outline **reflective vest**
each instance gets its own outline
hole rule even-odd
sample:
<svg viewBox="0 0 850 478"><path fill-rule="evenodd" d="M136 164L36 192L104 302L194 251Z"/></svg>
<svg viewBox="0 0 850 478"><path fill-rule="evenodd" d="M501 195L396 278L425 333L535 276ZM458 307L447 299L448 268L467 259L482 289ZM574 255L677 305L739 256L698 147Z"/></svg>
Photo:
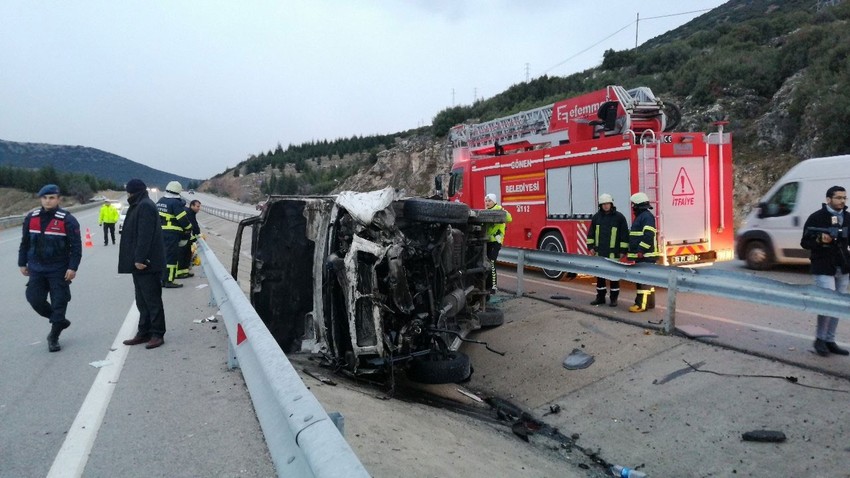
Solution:
<svg viewBox="0 0 850 478"><path fill-rule="evenodd" d="M497 242L501 245L503 243L506 229L506 223L512 222L512 217L510 213L505 210L506 216L506 222L504 223L489 224L486 229L486 233L488 242ZM499 204L495 204L490 210L504 210Z"/></svg>
<svg viewBox="0 0 850 478"><path fill-rule="evenodd" d="M156 204L160 219L160 223L163 233L177 233L183 235L188 235L192 227L185 209L184 201L178 197L164 197L159 199Z"/></svg>
<svg viewBox="0 0 850 478"><path fill-rule="evenodd" d="M645 262L655 262L660 255L657 242L657 234L655 216L647 209L643 209L636 216L629 233L629 247L628 258L634 260L639 260L638 254L642 253L643 257L649 260Z"/></svg>
<svg viewBox="0 0 850 478"><path fill-rule="evenodd" d="M100 210L98 220L99 224L108 223L106 224L114 223L112 224L119 222L119 212L116 208L109 204L105 204Z"/></svg>

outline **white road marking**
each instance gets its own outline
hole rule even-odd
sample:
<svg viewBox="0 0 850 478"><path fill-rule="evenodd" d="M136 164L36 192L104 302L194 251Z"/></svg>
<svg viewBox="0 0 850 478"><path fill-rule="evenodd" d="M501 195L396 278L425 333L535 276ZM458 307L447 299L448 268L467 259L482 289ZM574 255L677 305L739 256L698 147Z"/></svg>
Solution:
<svg viewBox="0 0 850 478"><path fill-rule="evenodd" d="M84 470L93 445L130 348L121 342L126 338L132 337L138 324L139 314L134 301L110 349L104 360L111 362L110 366L102 367L95 379L48 473L48 478L81 477Z"/></svg>
<svg viewBox="0 0 850 478"><path fill-rule="evenodd" d="M790 337L805 339L813 339L814 334L802 334L788 331L734 320L725 318L708 315L683 309L677 308L677 315L682 313L712 321L747 327ZM525 282L577 292L591 296L595 294L592 292L559 284L552 281L544 281L535 279L523 278ZM516 275L499 271L503 274L516 280ZM665 310L667 307L659 305L658 309Z"/></svg>

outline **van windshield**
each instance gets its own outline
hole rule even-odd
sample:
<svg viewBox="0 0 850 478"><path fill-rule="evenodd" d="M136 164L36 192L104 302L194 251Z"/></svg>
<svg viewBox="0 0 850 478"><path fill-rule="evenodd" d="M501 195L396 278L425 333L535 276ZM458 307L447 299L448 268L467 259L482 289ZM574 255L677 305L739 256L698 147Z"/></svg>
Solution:
<svg viewBox="0 0 850 478"><path fill-rule="evenodd" d="M761 211L761 217L778 217L790 214L794 209L796 204L799 187L799 182L791 182L782 186L766 201L762 204Z"/></svg>

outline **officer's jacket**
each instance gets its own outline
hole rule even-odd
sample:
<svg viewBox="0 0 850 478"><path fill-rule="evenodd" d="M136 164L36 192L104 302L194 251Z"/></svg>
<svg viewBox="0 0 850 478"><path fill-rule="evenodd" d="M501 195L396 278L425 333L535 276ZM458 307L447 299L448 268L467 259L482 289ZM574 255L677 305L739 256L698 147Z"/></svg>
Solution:
<svg viewBox="0 0 850 478"><path fill-rule="evenodd" d="M98 220L99 224L107 223L108 224L112 223L113 224L118 222L120 217L120 213L116 208L109 204L107 204L100 208L99 216Z"/></svg>
<svg viewBox="0 0 850 478"><path fill-rule="evenodd" d="M497 242L501 245L503 243L506 229L506 223L512 222L512 215L505 209L506 217L506 222L504 223L489 224L486 229L486 233L488 242ZM495 204L490 210L504 210L499 204Z"/></svg>
<svg viewBox="0 0 850 478"><path fill-rule="evenodd" d="M161 197L156 204L159 213L161 229L166 234L178 234L188 236L192 227L187 215L184 200L178 197Z"/></svg>
<svg viewBox="0 0 850 478"><path fill-rule="evenodd" d="M628 257L638 262L656 262L660 255L657 242L657 234L655 217L649 209L642 209L636 216L629 232L629 248ZM638 253L643 253L643 259L638 257Z"/></svg>
<svg viewBox="0 0 850 478"><path fill-rule="evenodd" d="M800 246L811 251L811 271L812 275L835 275L839 267L843 268L843 273L848 273L849 264L845 264L847 241L839 238L827 244L820 243L820 233L808 231L809 227L828 228L833 226L832 221L833 216L827 209L826 204L822 204L821 208L810 215L804 225ZM843 219L842 227L850 227L850 214L846 209L842 211ZM845 248L845 255L839 248Z"/></svg>
<svg viewBox="0 0 850 478"><path fill-rule="evenodd" d="M24 220L22 232L22 239L19 250L18 263L19 268L26 266L32 272L58 272L70 269L76 271L80 264L82 253L82 247L79 222L67 211L61 208L51 211L42 208L28 214Z"/></svg>
<svg viewBox="0 0 850 478"><path fill-rule="evenodd" d="M598 256L617 259L623 254L627 253L629 245L629 231L627 222L625 216L619 212L612 206L611 210L607 213L600 208L592 218L589 232L586 241L588 248L596 251Z"/></svg>

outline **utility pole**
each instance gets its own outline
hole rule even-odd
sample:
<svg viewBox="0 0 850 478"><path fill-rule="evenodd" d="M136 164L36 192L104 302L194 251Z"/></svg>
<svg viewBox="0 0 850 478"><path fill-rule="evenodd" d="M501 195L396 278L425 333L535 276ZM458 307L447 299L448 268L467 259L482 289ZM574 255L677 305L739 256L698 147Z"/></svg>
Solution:
<svg viewBox="0 0 850 478"><path fill-rule="evenodd" d="M525 65L525 77L526 75L525 82L528 83L529 81L529 63L526 62Z"/></svg>
<svg viewBox="0 0 850 478"><path fill-rule="evenodd" d="M638 46L638 38L639 22L640 20L639 15L639 11L636 15L636 20L635 25L636 23L635 42L635 48L639 47Z"/></svg>
<svg viewBox="0 0 850 478"><path fill-rule="evenodd" d="M477 87L475 87L474 90L474 100L473 102L474 104L477 100Z"/></svg>

